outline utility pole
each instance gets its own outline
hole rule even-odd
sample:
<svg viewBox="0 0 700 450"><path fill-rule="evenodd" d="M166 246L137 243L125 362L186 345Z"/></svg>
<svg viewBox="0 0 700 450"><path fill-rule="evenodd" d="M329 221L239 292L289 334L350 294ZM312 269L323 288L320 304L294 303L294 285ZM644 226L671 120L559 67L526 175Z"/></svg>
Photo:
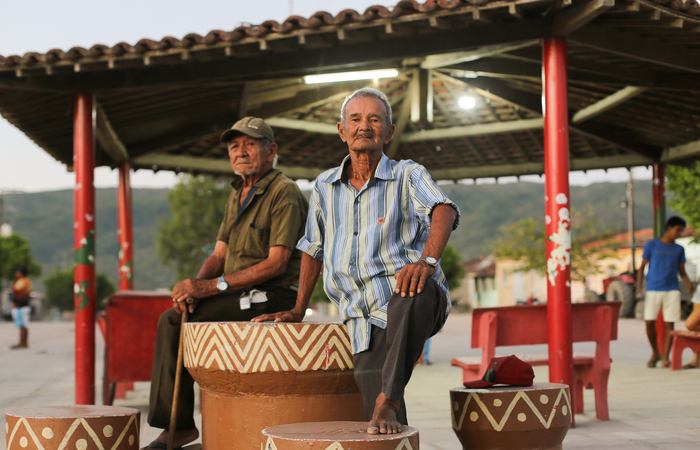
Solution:
<svg viewBox="0 0 700 450"><path fill-rule="evenodd" d="M629 234L628 239L628 244L631 251L631 255L632 273L636 281L635 243L634 230L634 198L633 200L634 185L632 168L628 168L629 176L627 187L627 197L626 202L628 221L628 230Z"/></svg>

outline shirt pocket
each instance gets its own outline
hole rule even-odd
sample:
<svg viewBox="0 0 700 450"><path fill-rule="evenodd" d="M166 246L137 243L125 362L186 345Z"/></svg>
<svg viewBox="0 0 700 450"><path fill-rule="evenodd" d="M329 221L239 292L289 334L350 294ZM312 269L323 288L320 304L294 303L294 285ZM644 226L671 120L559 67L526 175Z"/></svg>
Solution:
<svg viewBox="0 0 700 450"><path fill-rule="evenodd" d="M245 256L256 258L267 258L269 254L270 228L256 228L251 224L248 228L248 235L243 239L242 252Z"/></svg>

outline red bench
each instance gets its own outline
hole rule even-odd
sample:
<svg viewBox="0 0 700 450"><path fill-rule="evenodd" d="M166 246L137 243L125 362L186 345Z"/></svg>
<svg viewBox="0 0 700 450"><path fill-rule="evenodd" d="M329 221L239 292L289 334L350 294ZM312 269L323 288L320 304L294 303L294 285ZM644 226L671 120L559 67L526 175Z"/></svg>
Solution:
<svg viewBox="0 0 700 450"><path fill-rule="evenodd" d="M670 370L678 370L682 369L682 353L685 348L690 348L695 353L700 352L700 332L690 331L672 331L673 341L671 355L671 363Z"/></svg>
<svg viewBox="0 0 700 450"><path fill-rule="evenodd" d="M596 408L596 417L601 420L609 420L607 396L607 387L610 368L610 340L617 340L617 324L621 302L572 303L572 328L573 342L596 342L595 354L573 354L574 386L571 386L572 404L575 413L583 413L583 388L594 389ZM485 308L473 309L471 347L482 349L482 357L462 357L453 359L451 365L463 368L463 381L480 380L483 376L490 361L495 355L496 347L548 344L547 305ZM532 365L548 365L548 354L516 356Z"/></svg>
<svg viewBox="0 0 700 450"><path fill-rule="evenodd" d="M104 327L105 346L103 392L104 405L111 405L119 388L120 384L123 389L125 383L137 381L151 381L151 377L157 327L160 315L174 305L170 292L120 291L110 296L106 310L104 325L100 323L100 328Z"/></svg>

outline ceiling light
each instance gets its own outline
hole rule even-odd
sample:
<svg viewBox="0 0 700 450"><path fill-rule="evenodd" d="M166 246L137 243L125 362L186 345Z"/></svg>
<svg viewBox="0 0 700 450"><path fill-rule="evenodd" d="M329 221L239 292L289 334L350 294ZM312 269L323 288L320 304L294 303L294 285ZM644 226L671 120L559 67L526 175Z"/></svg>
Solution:
<svg viewBox="0 0 700 450"><path fill-rule="evenodd" d="M458 102L460 107L464 109L472 109L476 105L476 101L474 97L469 96L465 96L460 98Z"/></svg>
<svg viewBox="0 0 700 450"><path fill-rule="evenodd" d="M336 82L371 79L390 78L398 76L398 71L395 69L388 69L386 70L376 70L366 71L350 72L305 76L304 80L306 84L312 84Z"/></svg>

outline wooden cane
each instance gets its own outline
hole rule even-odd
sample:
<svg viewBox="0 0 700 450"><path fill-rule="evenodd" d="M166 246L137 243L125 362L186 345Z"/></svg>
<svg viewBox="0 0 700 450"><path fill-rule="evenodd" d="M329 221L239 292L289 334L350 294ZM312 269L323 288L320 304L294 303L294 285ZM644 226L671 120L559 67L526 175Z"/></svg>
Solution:
<svg viewBox="0 0 700 450"><path fill-rule="evenodd" d="M177 361L172 405L170 423L168 434L167 450L174 450L174 441L176 429L176 425L181 374L183 365L183 355L184 357L183 344L184 338L183 327L188 319L188 305L194 303L194 298L187 298L185 307L182 313L181 320L181 330L179 340Z"/></svg>

